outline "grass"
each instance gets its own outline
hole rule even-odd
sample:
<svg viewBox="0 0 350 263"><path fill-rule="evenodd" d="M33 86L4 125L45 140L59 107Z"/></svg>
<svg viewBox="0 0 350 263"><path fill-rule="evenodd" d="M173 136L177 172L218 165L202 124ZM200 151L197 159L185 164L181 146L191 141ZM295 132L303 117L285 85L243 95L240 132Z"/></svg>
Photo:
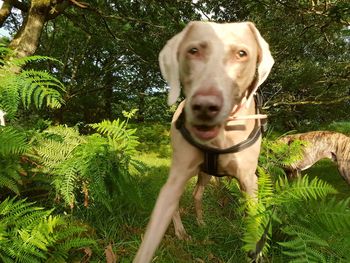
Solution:
<svg viewBox="0 0 350 263"><path fill-rule="evenodd" d="M327 182L336 188L338 192L337 197L343 199L348 198L350 195L350 187L342 177L338 171L335 163L327 159L320 161L314 165L314 166L307 170L303 172L303 174L307 174L312 178L317 177Z"/></svg>
<svg viewBox="0 0 350 263"><path fill-rule="evenodd" d="M230 202L223 201L229 196L225 191L221 191L216 185L210 184L206 189L204 196L204 209L206 226L200 228L196 222L192 193L196 180L194 177L188 184L180 202L182 220L189 235L191 235L191 240L187 241L178 240L174 234L174 227L170 225L155 256L153 262L245 262L244 257L244 253L239 249L242 245L241 236L241 216L238 212L238 203L234 200ZM119 262L131 262L136 252L139 245L153 207L160 189L167 179L170 161L169 158L162 158L154 153L144 153L138 157L148 168L146 172L140 178L140 184L142 191L140 210L134 215L132 220L126 217L124 222L119 222L118 230L115 234L115 242L113 247Z"/></svg>
<svg viewBox="0 0 350 263"><path fill-rule="evenodd" d="M188 183L180 202L180 209L182 220L187 232L191 236L191 240L187 241L178 240L174 233L174 229L171 223L154 257L153 262L160 263L215 263L232 262L239 263L248 262L245 252L242 251L243 223L244 212L240 211L240 205L238 200L240 196L239 192L234 196L225 189L220 189L216 184L212 183L207 186L204 194L203 203L204 219L207 225L202 227L197 225L192 194L196 181L195 177ZM138 146L141 154L136 158L146 166L142 174L137 175L140 192L140 201L133 207L126 205L126 208L116 209L116 214L102 213L90 220L98 237L100 251L95 252L100 256L89 262L105 262L104 248L111 243L118 262L132 262L139 246L159 192L161 188L167 179L170 165L170 156L169 137L167 133L149 140L140 140L152 142ZM330 161L326 160L318 163L303 173L308 174L311 178L318 177L334 186L339 191L338 198L342 199L349 196L350 189L338 172L336 166ZM279 249L273 249L266 262L282 263ZM146 138L151 133L159 134L161 132L144 129L143 133Z"/></svg>
<svg viewBox="0 0 350 263"><path fill-rule="evenodd" d="M196 222L192 193L196 180L194 177L188 184L180 202L182 220L189 235L193 238L188 241L181 241L176 238L172 224L169 227L154 258L153 262L169 262L180 263L191 262L195 263L212 262L247 262L246 255L241 249L242 245L242 218L244 215L239 210L238 200L234 199L225 189L221 189L213 183L208 186L205 191L203 203L204 217L206 224L204 227L199 227ZM145 173L139 178L142 191L141 203L137 213L122 222L118 222L117 232L114 237L114 250L117 255L118 262L131 262L140 244L141 238L144 232L159 191L167 179L170 162L169 158L161 157L157 154L152 152L150 153L143 153L137 158L148 167ZM305 172L313 178L317 176L335 186L339 192L339 197L344 198L349 196L350 188L341 177L338 172L335 165L331 162L326 160L320 162ZM278 255L271 255L270 262L282 262L278 259Z"/></svg>

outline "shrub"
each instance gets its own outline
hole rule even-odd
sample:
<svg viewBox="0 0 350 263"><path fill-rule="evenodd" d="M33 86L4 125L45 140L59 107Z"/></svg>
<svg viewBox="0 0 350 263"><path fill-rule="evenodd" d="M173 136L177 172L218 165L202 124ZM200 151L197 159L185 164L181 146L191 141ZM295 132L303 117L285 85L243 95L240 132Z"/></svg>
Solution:
<svg viewBox="0 0 350 263"><path fill-rule="evenodd" d="M138 191L134 179L129 172L129 165L137 169L140 168L140 164L132 158L137 153L136 148L138 141L136 136L134 135L135 131L126 127L126 122L117 120L118 121L104 121L90 126L99 132L88 136L81 136L76 128L62 126L50 127L37 137L31 156L42 165L36 169L46 174L51 177L57 200L62 199L66 205L72 208L76 205L80 205L89 206L97 204L105 206L111 213L113 210L112 202L119 198L121 201L128 196L129 202L135 201Z"/></svg>
<svg viewBox="0 0 350 263"><path fill-rule="evenodd" d="M4 127L0 126L0 144L0 187L4 187L12 191L17 194L19 194L19 190L18 186L21 182L21 178L20 174L23 170L20 164L20 159L22 154L28 150L28 146L26 138L24 133L17 130L11 127Z"/></svg>
<svg viewBox="0 0 350 263"><path fill-rule="evenodd" d="M134 125L134 127L137 127L139 140L142 142L137 148L141 151L145 151L146 152L150 151L158 153L160 157L169 157L171 152L170 145L170 135L169 131L170 129L169 125L161 124L143 124L141 125Z"/></svg>
<svg viewBox="0 0 350 263"><path fill-rule="evenodd" d="M86 229L74 222L72 222L64 217L52 215L52 210L46 210L24 200L9 199L8 198L0 204L0 257L2 262L23 262L27 263L34 262L65 262L72 250L80 249L96 244L93 240L83 235Z"/></svg>
<svg viewBox="0 0 350 263"><path fill-rule="evenodd" d="M291 161L298 153L298 146L294 148L294 155L288 156L289 149L277 146L274 142L269 142L265 139L263 146L262 155L258 169L259 178L258 182L259 186L257 194L258 200L248 198L244 205L247 215L244 220L244 234L243 238L244 244L243 248L253 259L258 261L269 255L269 250L282 251L284 261L291 262L349 262L350 238L350 220L349 199L338 201L334 198L328 198L329 195L337 192L333 186L316 178L310 181L308 176L300 177L290 181L286 178L279 164ZM282 162L280 156L287 156Z"/></svg>
<svg viewBox="0 0 350 263"><path fill-rule="evenodd" d="M33 104L36 108L40 108L44 105L51 108L60 108L63 103L63 100L61 94L65 89L62 83L48 72L29 69L20 69L31 62L36 62L44 60L52 60L57 61L51 58L42 56L33 56L22 58L15 58L7 59L10 57L11 53L10 49L0 46L0 109L6 112L7 118L12 119L15 115L21 103L25 108L29 108Z"/></svg>

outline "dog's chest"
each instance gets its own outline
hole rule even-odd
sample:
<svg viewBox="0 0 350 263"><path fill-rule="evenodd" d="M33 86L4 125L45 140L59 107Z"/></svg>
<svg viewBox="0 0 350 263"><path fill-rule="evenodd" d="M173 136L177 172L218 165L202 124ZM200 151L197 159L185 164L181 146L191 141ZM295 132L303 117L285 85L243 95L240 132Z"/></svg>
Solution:
<svg viewBox="0 0 350 263"><path fill-rule="evenodd" d="M227 175L225 176L234 177L237 175L237 172L239 164L239 156L236 155L238 154L223 154L218 156L218 174Z"/></svg>

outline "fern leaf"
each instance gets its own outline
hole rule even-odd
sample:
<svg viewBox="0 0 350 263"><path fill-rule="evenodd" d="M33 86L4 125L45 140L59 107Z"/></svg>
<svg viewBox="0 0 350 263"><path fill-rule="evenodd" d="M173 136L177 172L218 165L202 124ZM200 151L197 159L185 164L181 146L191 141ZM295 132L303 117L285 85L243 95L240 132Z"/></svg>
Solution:
<svg viewBox="0 0 350 263"><path fill-rule="evenodd" d="M290 236L294 237L294 239L290 241L282 242L278 243L283 247L287 249L282 252L286 255L294 259L290 262L326 262L326 258L324 254L319 251L321 247L325 249L329 247L329 245L325 240L320 237L314 232L301 226L297 225L292 225L284 228L283 231Z"/></svg>
<svg viewBox="0 0 350 263"><path fill-rule="evenodd" d="M29 203L24 200L19 200L7 198L0 205L0 259L4 262L46 262L53 254L63 259L67 259L69 251L73 249L85 247L87 245L94 245L95 242L87 237L83 238L79 237L85 230L71 222L69 223L61 217L51 215L52 210L44 210L43 208L34 206L34 203ZM62 235L61 232L62 231L69 234Z"/></svg>
<svg viewBox="0 0 350 263"><path fill-rule="evenodd" d="M5 143L0 143L0 155L2 155L2 157L10 155L19 155L25 152L28 148L27 142L26 138L23 133L21 133L11 127L0 127L0 142L7 142Z"/></svg>
<svg viewBox="0 0 350 263"><path fill-rule="evenodd" d="M138 141L138 137L133 135L136 131L135 129L127 129L125 121L120 121L120 119L111 121L105 120L100 123L91 124L90 126L96 130L103 135L107 136L109 140L109 144L116 150L121 150L125 151L127 155L132 155L136 153L136 147L139 143Z"/></svg>
<svg viewBox="0 0 350 263"><path fill-rule="evenodd" d="M15 170L9 170L8 165L4 170L0 170L0 187L4 187L7 188L17 194L19 194L19 190L18 185L21 178L20 177L18 174L17 169ZM4 168L3 167L2 168L0 164L0 169Z"/></svg>
<svg viewBox="0 0 350 263"><path fill-rule="evenodd" d="M51 58L40 56L31 56L33 57L19 58L13 58L7 61L4 61L2 67L0 67L0 108L6 111L9 119L13 118L18 109L21 100L25 108L27 108L33 104L38 108L42 107L42 106L46 100L46 106L53 108L59 108L64 102L61 94L65 89L63 84L57 79L47 72L34 70L25 70L19 71L18 69L30 62L46 60ZM55 61L55 59L50 59Z"/></svg>
<svg viewBox="0 0 350 263"><path fill-rule="evenodd" d="M289 202L293 202L302 200L306 200L322 198L328 195L337 193L336 189L328 183L321 180L316 177L311 181L309 182L308 176L303 176L305 177L300 177L294 180L291 184L286 177L280 178L276 184L276 191L278 194L275 200L277 204L280 204Z"/></svg>
<svg viewBox="0 0 350 263"><path fill-rule="evenodd" d="M346 232L350 232L350 212L349 208L350 198L343 200L337 200L334 198L326 201L325 200L319 205L315 207L319 208L314 213L318 219L319 222L322 222L323 227L326 227L329 231L334 233L339 232L339 233Z"/></svg>

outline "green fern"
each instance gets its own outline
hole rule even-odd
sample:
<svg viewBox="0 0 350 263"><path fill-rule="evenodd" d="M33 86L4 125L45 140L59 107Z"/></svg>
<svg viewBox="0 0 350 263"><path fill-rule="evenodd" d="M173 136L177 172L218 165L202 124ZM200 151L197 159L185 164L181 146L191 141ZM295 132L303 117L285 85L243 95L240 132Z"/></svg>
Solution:
<svg viewBox="0 0 350 263"><path fill-rule="evenodd" d="M329 200L315 201L305 205L301 208L288 210L289 218L293 217L293 223L288 226L282 228L283 232L289 236L288 240L278 243L284 248L283 253L293 260L299 260L313 257L318 254L320 257L311 262L339 262L350 262L350 256L347 251L350 251L350 211L349 206L350 198L345 200L337 201L334 197ZM297 242L299 246L294 245Z"/></svg>
<svg viewBox="0 0 350 263"><path fill-rule="evenodd" d="M107 137L110 145L114 150L118 151L122 151L129 155L132 155L136 153L136 148L139 143L137 139L139 139L134 135L137 129L127 129L127 121L122 121L118 120L112 120L114 121L105 120L99 123L91 124L90 126L95 129L101 134Z"/></svg>
<svg viewBox="0 0 350 263"><path fill-rule="evenodd" d="M296 238L292 240L284 242L279 243L282 247L288 249L283 252L284 254L294 259L288 262L316 262L314 263L322 262L327 263L326 257L323 253L317 250L318 247L324 250L328 247L328 243L321 238L313 231L299 225L294 225L292 226L288 226L283 229L284 232L290 236L295 236Z"/></svg>
<svg viewBox="0 0 350 263"><path fill-rule="evenodd" d="M321 199L325 197L330 194L336 194L337 190L332 186L326 182L319 179L317 177L309 182L308 176L306 176L297 178L291 182L285 177L280 177L276 184L276 192L277 194L274 200L275 204L279 205L280 204L284 204L288 205L288 203L302 200Z"/></svg>
<svg viewBox="0 0 350 263"><path fill-rule="evenodd" d="M30 69L23 69L23 67L29 63L45 60L56 60L42 56L35 56L23 58L15 58L10 56L11 51L3 47L2 47L0 51L3 58L0 58L0 109L6 112L9 119L13 118L19 107L21 102L24 107L28 109L33 103L35 107L40 108L45 104L47 107L54 108L59 108L63 103L63 101L61 93L64 92L64 85L56 78L47 72ZM5 56L7 60L3 60Z"/></svg>
<svg viewBox="0 0 350 263"><path fill-rule="evenodd" d="M111 212L114 209L111 203L113 199L121 199L125 196L131 197L133 193L137 193L134 180L129 171L129 166L132 165L139 169L139 163L133 161L133 155L137 152L135 148L138 143L133 130L128 130L124 122L117 121L111 122L105 121L99 124L93 124L102 134L93 134L89 136L81 136L75 128L70 128L62 126L52 127L43 132L42 136L37 138L31 157L37 160L44 167L38 167L40 171L52 176L52 180L56 193L57 197L62 198L64 202L72 208L77 204L82 205L78 200L83 200L84 205L101 204Z"/></svg>
<svg viewBox="0 0 350 263"><path fill-rule="evenodd" d="M276 174L273 179L270 175L271 171L282 171L273 167L283 165L282 160L286 160L284 164L294 160L299 156L302 144L297 143L293 149L293 157L286 157L290 149L282 146L282 149L277 149L282 145L269 142L265 139L264 146L268 148L263 148L258 169L258 186L257 199L248 198L245 204L246 214L244 221L243 250L249 253L252 258L257 261L268 255L271 241L271 236L275 229L281 229L284 234L288 236L286 241L278 243L282 248L284 254L296 262L329 262L327 260L338 260L342 258L337 255L340 255L344 249L340 245L337 251L331 249L331 246L326 234L322 236L320 228L327 229L326 233L335 233L340 229L345 233L350 233L348 224L343 221L349 222L348 214L343 212L348 208L348 201L341 202L338 204L333 200L328 204L320 201L329 195L337 193L336 189L327 183L315 178L310 181L307 175L296 179L292 181L288 180L283 172ZM317 211L305 205L305 202L314 202L319 202L314 206L320 208ZM308 210L303 211L300 206L305 206ZM344 213L342 217L337 217L340 213ZM313 213L318 218L312 218ZM320 222L319 226L313 222ZM350 238L343 238L349 240Z"/></svg>
<svg viewBox="0 0 350 263"><path fill-rule="evenodd" d="M28 148L26 138L23 133L19 132L13 128L11 127L4 127L0 126L0 143L0 156L4 157L11 155L19 155L25 152Z"/></svg>
<svg viewBox="0 0 350 263"><path fill-rule="evenodd" d="M244 251L254 254L254 258L257 260L263 255L267 255L269 247L270 231L270 219L272 215L272 209L273 204L274 192L273 183L270 176L260 167L258 169L259 174L258 183L259 186L257 194L258 199L247 197L245 205L245 208L247 216L244 220L244 232L243 239L244 243L243 247L242 247Z"/></svg>
<svg viewBox="0 0 350 263"><path fill-rule="evenodd" d="M2 262L65 262L69 254L72 249L94 245L94 241L85 237L81 237L81 234L85 232L85 228L76 225L68 222L65 218L52 215L52 210L44 210L43 208L34 206L34 203L30 203L23 200L10 199L8 198L0 204L0 258Z"/></svg>
<svg viewBox="0 0 350 263"><path fill-rule="evenodd" d="M25 153L28 149L28 145L27 143L26 136L22 133L13 128L9 127L0 127L0 142L7 142L5 143L0 143L0 187L5 187L19 195L19 190L18 185L21 184L21 178L20 173L22 172L22 168L20 162L21 155Z"/></svg>
<svg viewBox="0 0 350 263"><path fill-rule="evenodd" d="M268 173L275 175L285 175L284 168L298 161L303 157L303 147L308 143L301 140L295 140L288 144L285 143L278 140L272 140L267 138L263 138L261 153L259 157L259 165L265 169Z"/></svg>

